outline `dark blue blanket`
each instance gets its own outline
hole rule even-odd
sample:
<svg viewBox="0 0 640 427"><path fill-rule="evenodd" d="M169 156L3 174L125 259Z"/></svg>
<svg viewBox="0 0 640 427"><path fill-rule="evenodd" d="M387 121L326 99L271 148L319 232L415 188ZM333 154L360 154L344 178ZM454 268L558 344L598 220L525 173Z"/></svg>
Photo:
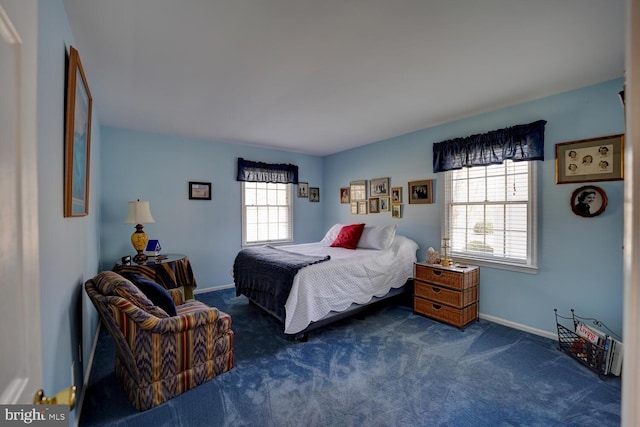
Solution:
<svg viewBox="0 0 640 427"><path fill-rule="evenodd" d="M294 278L298 271L304 267L329 260L330 256L319 257L293 253L271 246L263 246L243 249L238 254L234 262L233 271L237 297L243 294L265 308L273 312L284 321L284 307L292 286Z"/></svg>

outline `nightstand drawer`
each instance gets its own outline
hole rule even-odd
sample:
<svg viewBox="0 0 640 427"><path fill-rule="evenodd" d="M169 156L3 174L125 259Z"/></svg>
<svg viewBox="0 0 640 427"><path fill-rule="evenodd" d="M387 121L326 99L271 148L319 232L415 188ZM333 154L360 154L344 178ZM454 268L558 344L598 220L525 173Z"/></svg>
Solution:
<svg viewBox="0 0 640 427"><path fill-rule="evenodd" d="M431 301L420 298L414 298L414 311L417 313L422 314L458 327L462 327L478 318L478 307L476 302L463 309L457 309L443 304L439 304Z"/></svg>
<svg viewBox="0 0 640 427"><path fill-rule="evenodd" d="M478 285L479 281L479 269L474 267L463 269L452 267L447 269L417 264L415 266L415 279L459 290L466 289Z"/></svg>
<svg viewBox="0 0 640 427"><path fill-rule="evenodd" d="M467 306L477 301L478 297L478 288L477 286L461 291L457 291L437 286L416 281L414 291L415 296L425 298L435 302L439 302L453 307L462 308Z"/></svg>

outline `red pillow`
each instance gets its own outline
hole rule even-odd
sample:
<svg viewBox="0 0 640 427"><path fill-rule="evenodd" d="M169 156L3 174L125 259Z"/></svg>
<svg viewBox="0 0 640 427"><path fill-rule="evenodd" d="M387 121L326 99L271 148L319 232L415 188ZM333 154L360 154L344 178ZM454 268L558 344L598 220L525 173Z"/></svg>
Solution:
<svg viewBox="0 0 640 427"><path fill-rule="evenodd" d="M355 224L343 226L340 231L337 237L334 241L330 246L333 247L341 247L349 249L356 249L358 242L359 241L365 226L363 222L362 224Z"/></svg>

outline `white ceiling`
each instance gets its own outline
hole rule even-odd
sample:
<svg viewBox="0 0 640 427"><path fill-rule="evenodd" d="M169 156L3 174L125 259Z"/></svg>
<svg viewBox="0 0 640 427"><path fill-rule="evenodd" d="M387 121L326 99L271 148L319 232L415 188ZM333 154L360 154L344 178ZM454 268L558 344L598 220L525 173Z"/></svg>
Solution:
<svg viewBox="0 0 640 427"><path fill-rule="evenodd" d="M624 0L63 0L101 124L209 140L255 145L319 155L326 155L457 119L623 76L624 60Z"/></svg>

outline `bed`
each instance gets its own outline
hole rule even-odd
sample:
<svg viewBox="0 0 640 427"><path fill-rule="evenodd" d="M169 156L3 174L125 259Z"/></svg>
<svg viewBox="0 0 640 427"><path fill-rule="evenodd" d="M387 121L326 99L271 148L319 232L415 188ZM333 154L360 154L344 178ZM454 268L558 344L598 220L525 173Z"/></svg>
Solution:
<svg viewBox="0 0 640 427"><path fill-rule="evenodd" d="M250 247L240 250L234 262L233 273L237 296L244 295L253 303L270 313L283 323L285 334L304 339L309 331L362 311L372 305L410 291L410 286L405 286L413 275L413 265L416 260L417 243L405 236L397 235L395 226L364 226L355 247L335 244L350 225L335 224L319 242L295 245Z"/></svg>

